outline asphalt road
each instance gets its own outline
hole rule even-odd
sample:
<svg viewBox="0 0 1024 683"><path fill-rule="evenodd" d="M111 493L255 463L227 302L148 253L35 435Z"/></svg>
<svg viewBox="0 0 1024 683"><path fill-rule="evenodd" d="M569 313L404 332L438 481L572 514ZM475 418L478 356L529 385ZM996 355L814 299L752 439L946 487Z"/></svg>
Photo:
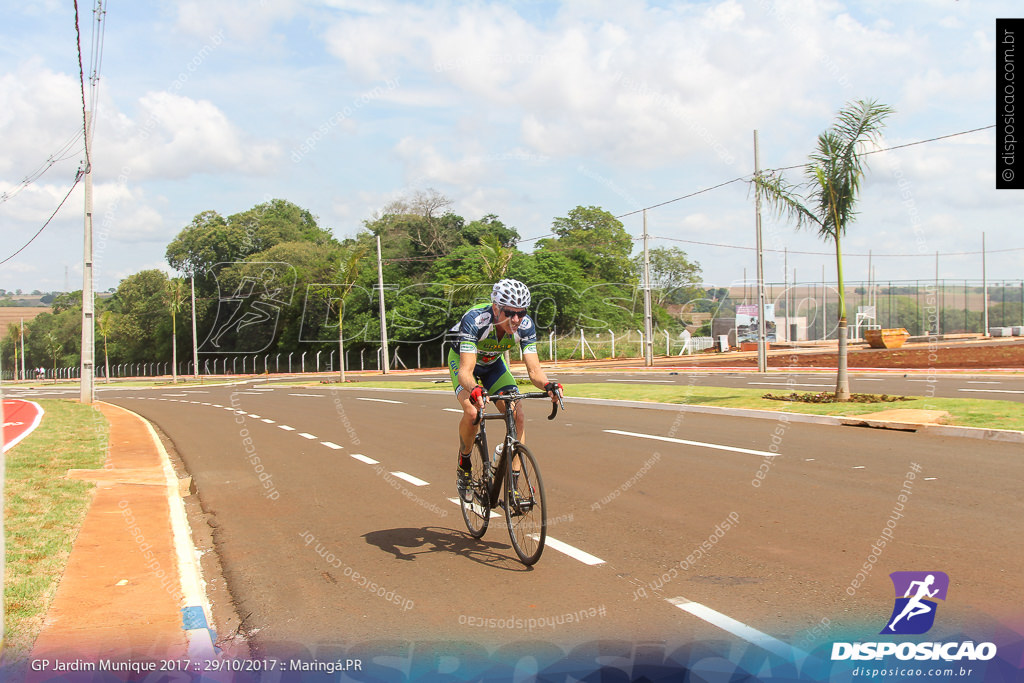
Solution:
<svg viewBox="0 0 1024 683"><path fill-rule="evenodd" d="M892 570L945 571L951 578L950 595L930 636L939 639L963 631L998 630L1019 610L1024 509L1018 489L1024 473L1019 445L930 435L570 402L552 423L542 400L529 403L528 442L539 460L549 501L549 544L535 568L521 566L501 525L494 523L480 542L468 537L455 502L456 402L446 393L250 385L149 390L105 390L101 398L141 414L163 430L194 479L243 631L256 651L274 654L394 651L395 643L445 643L469 662L469 651L531 640L534 648L585 648L607 638L637 652L646 644L712 642L772 652L806 651L838 637L875 638L893 607Z"/></svg>

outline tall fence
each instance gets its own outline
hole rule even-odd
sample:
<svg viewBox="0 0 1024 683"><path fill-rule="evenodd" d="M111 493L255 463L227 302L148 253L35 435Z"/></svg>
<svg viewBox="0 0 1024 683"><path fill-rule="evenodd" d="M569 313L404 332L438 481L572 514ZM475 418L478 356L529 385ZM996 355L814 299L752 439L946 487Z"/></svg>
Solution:
<svg viewBox="0 0 1024 683"><path fill-rule="evenodd" d="M977 279L895 280L849 281L844 286L848 321L852 338L862 337L866 327L905 328L913 335L983 334L994 328L1024 327L1024 279L987 281ZM701 286L708 296L690 301L677 301L666 306L673 317L672 332L656 326L652 346L656 356L675 356L684 353L684 340L680 333L684 322L691 333L689 352L701 352L712 345L712 330L718 334L736 327L736 306L757 306L756 283L742 280L725 287ZM766 302L773 305L776 320L786 325L777 338L795 341L836 340L839 293L835 281L766 282ZM338 371L338 351L299 349L269 353L200 353L198 373L189 360L178 363L178 375L219 375L294 374ZM539 357L546 362L574 359L642 358L643 350L642 330L592 330L561 335L542 330L538 345ZM444 366L446 353L440 340L390 342L390 367L397 369ZM348 370L381 370L383 350L378 341L366 340L347 347L345 366ZM171 376L170 361L157 359L147 362L110 364L109 378ZM25 370L29 379L78 379L79 367L46 367L37 375L39 360L30 358ZM26 379L7 364L0 372L2 380ZM106 367L101 353L97 353L96 377L106 379ZM790 334L789 323L797 322L796 336Z"/></svg>
<svg viewBox="0 0 1024 683"><path fill-rule="evenodd" d="M336 351L294 351L263 354L200 354L198 374L191 360L178 363L177 374L181 376L228 376L284 374L291 375L339 372ZM642 330L617 333L611 332L586 334L582 332L560 337L551 334L538 342L538 357L547 362L590 359L643 358L644 341ZM444 366L440 359L446 348L440 342L392 344L389 350L390 369L418 369ZM677 356L698 353L712 347L712 338L655 332L652 344L656 356ZM109 378L171 377L171 362L116 363L109 366ZM383 347L362 346L345 352L347 371L380 371L383 365ZM71 380L80 378L80 367L26 368L27 378L42 381ZM16 378L14 370L2 370L2 380L25 379L18 370ZM101 361L96 368L96 378L101 381L107 378L106 365Z"/></svg>
<svg viewBox="0 0 1024 683"><path fill-rule="evenodd" d="M987 334L988 328L1024 326L1024 280L1004 280L996 281L939 279L935 280L893 280L844 283L847 318L851 331L859 327L906 328L911 335L943 334ZM774 305L775 316L788 320L800 319L804 321L802 338L793 341L835 339L838 319L838 288L834 282L799 282L795 283L766 283L766 301ZM726 299L719 302L717 315L732 316L737 304L756 305L756 283L748 282L730 287Z"/></svg>

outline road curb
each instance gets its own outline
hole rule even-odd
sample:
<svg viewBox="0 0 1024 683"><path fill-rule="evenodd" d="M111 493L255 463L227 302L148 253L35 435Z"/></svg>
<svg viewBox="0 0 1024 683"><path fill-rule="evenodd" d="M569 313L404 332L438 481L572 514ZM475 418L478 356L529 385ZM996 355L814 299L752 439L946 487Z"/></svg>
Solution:
<svg viewBox="0 0 1024 683"><path fill-rule="evenodd" d="M216 659L215 637L212 628L211 607L207 600L197 552L194 545L178 481L169 456L152 424L140 415L122 406L114 406L131 414L146 425L148 433L159 456L165 479L172 540L177 559L179 579L186 606L182 608L182 627L187 636L189 657L195 661Z"/></svg>
<svg viewBox="0 0 1024 683"><path fill-rule="evenodd" d="M765 410L658 403L654 402L578 397L564 397L564 403L583 403L654 410L676 411L723 416L741 417L779 421L818 424L830 426L855 426L925 433L936 436L968 438L1015 443L1024 443L1024 432L1020 431L875 420L866 420L853 416L827 416ZM354 390L437 394L440 390L387 388L381 387L340 387L330 387L334 390Z"/></svg>

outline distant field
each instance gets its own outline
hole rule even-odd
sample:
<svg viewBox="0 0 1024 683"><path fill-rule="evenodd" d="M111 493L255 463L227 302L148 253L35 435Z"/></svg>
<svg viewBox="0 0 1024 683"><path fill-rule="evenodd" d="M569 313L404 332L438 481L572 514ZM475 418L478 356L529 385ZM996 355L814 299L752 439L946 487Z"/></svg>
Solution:
<svg viewBox="0 0 1024 683"><path fill-rule="evenodd" d="M8 328L11 323L19 323L22 319L27 323L42 313L47 313L51 312L51 308L46 306L40 307L23 307L19 306L15 307L2 306L0 309L0 340L5 339L7 334Z"/></svg>

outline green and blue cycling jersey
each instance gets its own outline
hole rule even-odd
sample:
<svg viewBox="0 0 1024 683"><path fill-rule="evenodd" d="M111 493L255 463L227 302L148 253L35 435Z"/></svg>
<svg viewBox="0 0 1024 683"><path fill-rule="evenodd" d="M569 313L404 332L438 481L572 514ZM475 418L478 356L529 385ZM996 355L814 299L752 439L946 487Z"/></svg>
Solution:
<svg viewBox="0 0 1024 683"><path fill-rule="evenodd" d="M462 389L457 377L461 353L477 353L477 361L473 373L479 380L488 393L495 393L507 387L515 387L515 381L503 359L503 352L512 350L518 343L523 354L537 353L537 337L535 324L529 315L524 316L514 334L506 334L498 340L496 324L497 320L489 303L469 309L449 331L448 336L451 346L448 355L448 365L456 395Z"/></svg>

